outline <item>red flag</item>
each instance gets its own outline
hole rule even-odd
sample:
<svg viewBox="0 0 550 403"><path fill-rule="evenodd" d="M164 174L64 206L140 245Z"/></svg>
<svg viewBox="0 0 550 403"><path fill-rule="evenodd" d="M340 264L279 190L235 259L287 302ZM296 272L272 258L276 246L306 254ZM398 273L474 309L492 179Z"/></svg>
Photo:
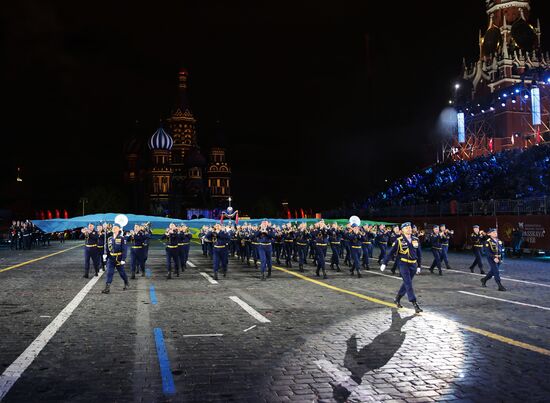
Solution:
<svg viewBox="0 0 550 403"><path fill-rule="evenodd" d="M295 211L295 219L298 219L298 214L296 210Z"/></svg>
<svg viewBox="0 0 550 403"><path fill-rule="evenodd" d="M239 218L238 213L237 211L235 219L235 224L238 225Z"/></svg>
<svg viewBox="0 0 550 403"><path fill-rule="evenodd" d="M55 212L56 218L60 218L60 213L58 209L55 209Z"/></svg>
<svg viewBox="0 0 550 403"><path fill-rule="evenodd" d="M223 218L224 216L223 211L220 216L220 224L223 224Z"/></svg>
<svg viewBox="0 0 550 403"><path fill-rule="evenodd" d="M305 214L303 208L300 209L301 213L301 217L302 219L305 218Z"/></svg>
<svg viewBox="0 0 550 403"><path fill-rule="evenodd" d="M47 210L47 219L52 219L52 214L50 210Z"/></svg>
<svg viewBox="0 0 550 403"><path fill-rule="evenodd" d="M63 212L64 218L66 219L70 218L68 216L68 213L66 209L64 209Z"/></svg>
<svg viewBox="0 0 550 403"><path fill-rule="evenodd" d="M40 213L40 219L43 220L45 219L45 214L43 210L41 210Z"/></svg>

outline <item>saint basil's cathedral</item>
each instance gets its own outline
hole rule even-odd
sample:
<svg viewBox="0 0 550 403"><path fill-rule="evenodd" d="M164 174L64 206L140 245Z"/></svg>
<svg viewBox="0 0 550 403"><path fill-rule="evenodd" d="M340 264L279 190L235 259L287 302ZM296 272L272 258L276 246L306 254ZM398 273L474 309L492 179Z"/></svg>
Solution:
<svg viewBox="0 0 550 403"><path fill-rule="evenodd" d="M126 163L124 178L132 205L134 211L148 214L181 218L209 218L216 217L221 209L226 207L230 192L231 169L226 159L221 128L217 128L214 139L216 145L209 150L207 158L200 150L197 135L197 122L190 108L187 93L188 72L183 69L179 71L178 101L165 125L161 125L144 143L143 139L134 138L125 143L124 152Z"/></svg>

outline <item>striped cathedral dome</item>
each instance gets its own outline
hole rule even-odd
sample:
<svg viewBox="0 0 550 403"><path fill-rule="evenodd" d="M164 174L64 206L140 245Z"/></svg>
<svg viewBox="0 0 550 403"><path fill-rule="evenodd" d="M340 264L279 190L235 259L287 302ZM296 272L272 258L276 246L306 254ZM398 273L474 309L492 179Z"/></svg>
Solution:
<svg viewBox="0 0 550 403"><path fill-rule="evenodd" d="M173 144L173 140L171 136L161 127L154 133L151 137L148 143L149 148L152 150L171 150Z"/></svg>

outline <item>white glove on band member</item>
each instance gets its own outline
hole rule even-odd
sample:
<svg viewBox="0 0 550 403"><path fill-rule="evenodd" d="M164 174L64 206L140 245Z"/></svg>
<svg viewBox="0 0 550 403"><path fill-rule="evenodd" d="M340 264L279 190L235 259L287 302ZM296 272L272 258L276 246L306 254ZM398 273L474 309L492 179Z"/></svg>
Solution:
<svg viewBox="0 0 550 403"><path fill-rule="evenodd" d="M382 272L386 269L386 265L384 264L383 263L380 267L380 269Z"/></svg>
<svg viewBox="0 0 550 403"><path fill-rule="evenodd" d="M125 261L121 261L120 264L121 265L125 265Z"/></svg>
<svg viewBox="0 0 550 403"><path fill-rule="evenodd" d="M417 267L416 274L420 274L421 272L421 268L419 267Z"/></svg>

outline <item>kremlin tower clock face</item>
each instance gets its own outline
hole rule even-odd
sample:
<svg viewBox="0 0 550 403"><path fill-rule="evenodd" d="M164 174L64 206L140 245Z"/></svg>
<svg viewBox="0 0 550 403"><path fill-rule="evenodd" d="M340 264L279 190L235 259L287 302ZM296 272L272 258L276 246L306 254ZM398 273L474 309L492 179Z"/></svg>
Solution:
<svg viewBox="0 0 550 403"><path fill-rule="evenodd" d="M534 30L532 26L523 19L518 19L512 26L511 31L512 37L514 41L518 47L525 51L530 51L532 50L536 40L536 35Z"/></svg>

